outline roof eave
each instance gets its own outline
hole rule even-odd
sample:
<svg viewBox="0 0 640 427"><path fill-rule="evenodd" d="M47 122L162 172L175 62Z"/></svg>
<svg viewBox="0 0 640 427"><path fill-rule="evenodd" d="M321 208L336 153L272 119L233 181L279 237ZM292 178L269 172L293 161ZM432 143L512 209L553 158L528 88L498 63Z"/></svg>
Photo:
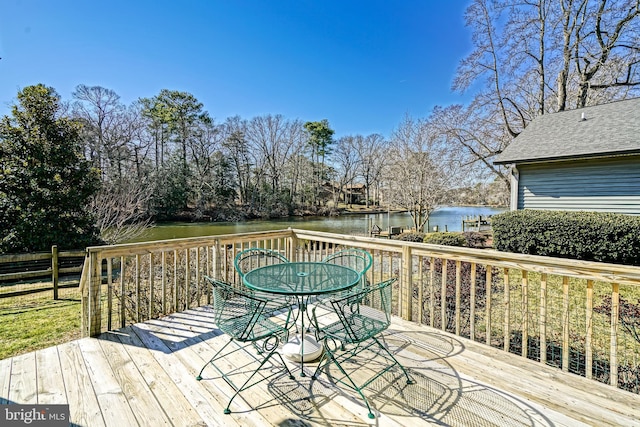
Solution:
<svg viewBox="0 0 640 427"><path fill-rule="evenodd" d="M531 163L552 162L569 160L573 160L602 158L606 158L635 155L640 155L640 149L634 149L632 150L618 151L612 152L596 153L580 154L564 156L559 156L540 158L517 159L497 160L493 162L496 165L518 164L525 163Z"/></svg>

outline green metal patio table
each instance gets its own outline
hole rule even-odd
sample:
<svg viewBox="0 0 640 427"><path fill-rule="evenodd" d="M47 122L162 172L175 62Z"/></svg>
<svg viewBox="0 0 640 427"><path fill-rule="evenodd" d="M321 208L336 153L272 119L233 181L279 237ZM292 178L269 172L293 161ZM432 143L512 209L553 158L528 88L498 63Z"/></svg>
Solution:
<svg viewBox="0 0 640 427"><path fill-rule="evenodd" d="M304 362L316 359L322 353L322 346L311 336L305 336L305 319L309 296L329 294L346 290L356 285L360 280L360 273L353 269L345 266L321 262L292 262L263 266L250 271L244 276L244 283L248 288L258 291L281 295L293 296L297 299L298 313L302 323L300 333L286 344L283 348L283 354L301 363L301 376L306 376L304 369ZM307 348L305 353L305 344Z"/></svg>

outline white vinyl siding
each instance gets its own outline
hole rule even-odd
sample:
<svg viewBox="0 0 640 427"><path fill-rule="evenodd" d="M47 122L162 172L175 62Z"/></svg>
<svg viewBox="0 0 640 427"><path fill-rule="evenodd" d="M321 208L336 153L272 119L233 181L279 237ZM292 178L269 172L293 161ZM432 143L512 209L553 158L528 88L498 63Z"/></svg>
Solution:
<svg viewBox="0 0 640 427"><path fill-rule="evenodd" d="M518 209L564 210L575 211L596 211L640 215L640 158L635 156L609 159L565 162L552 162L541 164L518 165L520 176L518 187Z"/></svg>

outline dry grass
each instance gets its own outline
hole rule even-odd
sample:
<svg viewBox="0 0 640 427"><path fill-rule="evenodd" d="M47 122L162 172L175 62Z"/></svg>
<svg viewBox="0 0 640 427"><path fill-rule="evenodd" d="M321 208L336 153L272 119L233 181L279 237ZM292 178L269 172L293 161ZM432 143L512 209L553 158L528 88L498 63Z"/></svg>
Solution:
<svg viewBox="0 0 640 427"><path fill-rule="evenodd" d="M12 298L0 299L0 359L3 359L77 339L81 337L81 303L80 294L77 288L60 290L60 299L53 300L52 291L29 295L28 298Z"/></svg>

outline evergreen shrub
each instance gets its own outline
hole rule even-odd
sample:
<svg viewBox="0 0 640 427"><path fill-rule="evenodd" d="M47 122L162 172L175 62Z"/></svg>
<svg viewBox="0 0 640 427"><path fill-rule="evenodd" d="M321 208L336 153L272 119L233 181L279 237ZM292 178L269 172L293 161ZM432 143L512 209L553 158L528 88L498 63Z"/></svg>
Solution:
<svg viewBox="0 0 640 427"><path fill-rule="evenodd" d="M640 217L620 214L582 211L575 212L561 211L520 210L503 213L492 217L493 239L494 248L500 251L548 256L631 265L640 265Z"/></svg>
<svg viewBox="0 0 640 427"><path fill-rule="evenodd" d="M423 241L425 237L425 233L412 231L408 231L402 233L395 237L393 238L396 240L406 241L411 242L423 242Z"/></svg>
<svg viewBox="0 0 640 427"><path fill-rule="evenodd" d="M424 239L424 243L443 245L450 246L456 246L463 247L467 245L467 240L464 235L460 233L448 232L436 232L427 234Z"/></svg>
<svg viewBox="0 0 640 427"><path fill-rule="evenodd" d="M484 248L488 237L486 234L479 232L472 231L470 232L463 232L462 234L465 239L467 247L474 248Z"/></svg>

